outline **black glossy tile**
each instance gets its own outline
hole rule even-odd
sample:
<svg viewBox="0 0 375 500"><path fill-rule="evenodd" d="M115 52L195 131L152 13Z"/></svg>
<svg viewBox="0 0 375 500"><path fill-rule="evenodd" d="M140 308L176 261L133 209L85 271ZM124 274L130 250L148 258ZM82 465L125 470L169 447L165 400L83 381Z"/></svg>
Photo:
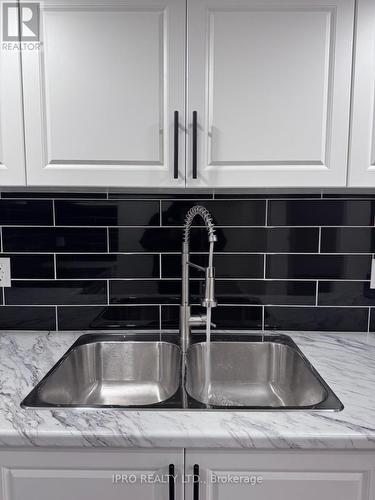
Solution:
<svg viewBox="0 0 375 500"><path fill-rule="evenodd" d="M0 254L1 258L5 257L10 258L11 266L11 275L12 279L54 279L54 259L53 255L23 254Z"/></svg>
<svg viewBox="0 0 375 500"><path fill-rule="evenodd" d="M214 249L218 252L280 252L295 253L318 252L318 228L218 228L216 232L218 239ZM143 251L158 252L180 252L182 244L182 230L175 228L111 228L109 232L111 252L139 252ZM196 228L191 230L191 251L198 252L204 252L208 250L207 235L205 229Z"/></svg>
<svg viewBox="0 0 375 500"><path fill-rule="evenodd" d="M68 192L70 191L62 192L50 192L40 191L42 192L28 190L23 192L1 192L1 198L10 198L33 199L37 198L39 199L43 198L48 199L79 199L83 198L88 199L107 199L107 194L103 192Z"/></svg>
<svg viewBox="0 0 375 500"><path fill-rule="evenodd" d="M320 193L303 193L305 194L297 193L285 193L281 192L277 193L271 193L266 191L263 193L240 193L242 194L234 193L215 193L215 199L287 199L310 198L321 198Z"/></svg>
<svg viewBox="0 0 375 500"><path fill-rule="evenodd" d="M100 254L80 255L69 254L67 255L56 255L57 273L57 278L77 279L104 278L159 278L159 255L143 254L130 254L126 255L120 254Z"/></svg>
<svg viewBox="0 0 375 500"><path fill-rule="evenodd" d="M262 278L264 271L264 259L263 255L257 254L253 255L249 254L229 254L225 255L219 254L214 255L214 262L216 277L220 278ZM181 255L168 255L162 255L162 277L169 278L181 278ZM191 261L202 266L207 266L208 255L197 255L195 254L191 256ZM193 277L202 277L202 273L192 268L189 273Z"/></svg>
<svg viewBox="0 0 375 500"><path fill-rule="evenodd" d="M216 325L216 329L257 330L262 329L262 307L252 306L221 306L212 310L212 319ZM179 307L175 306L161 306L161 325L163 329L176 329L179 325ZM196 306L192 308L192 313L195 314L205 313L203 308ZM214 336L216 330L212 330L212 335Z"/></svg>
<svg viewBox="0 0 375 500"><path fill-rule="evenodd" d="M182 243L182 230L178 229L162 228L151 228L109 228L109 244L110 252L177 252L181 251Z"/></svg>
<svg viewBox="0 0 375 500"><path fill-rule="evenodd" d="M0 225L53 225L53 206L51 201L43 200L44 201L11 200L1 200L0 201Z"/></svg>
<svg viewBox="0 0 375 500"><path fill-rule="evenodd" d="M150 329L159 328L159 306L153 306L131 307L132 306L82 307L58 307L57 310L59 330L92 330L143 329Z"/></svg>
<svg viewBox="0 0 375 500"><path fill-rule="evenodd" d="M268 208L268 225L273 226L373 226L375 210L375 203L368 200L335 200L321 199L319 200L270 200Z"/></svg>
<svg viewBox="0 0 375 500"><path fill-rule="evenodd" d="M5 303L8 305L52 305L99 304L107 304L106 282L97 280L91 281L12 281L12 287L5 289Z"/></svg>
<svg viewBox="0 0 375 500"><path fill-rule="evenodd" d="M85 252L107 252L107 229L95 228L31 228L3 228L3 248L5 252Z"/></svg>
<svg viewBox="0 0 375 500"><path fill-rule="evenodd" d="M263 281L259 280L255 281L237 280L216 280L215 292L216 298L219 304L239 304L262 305L314 305L316 298L316 282L294 281Z"/></svg>
<svg viewBox="0 0 375 500"><path fill-rule="evenodd" d="M367 331L368 313L368 308L332 307L265 307L265 330L303 331L361 332Z"/></svg>
<svg viewBox="0 0 375 500"><path fill-rule="evenodd" d="M74 225L81 226L137 226L160 225L160 220L159 201L129 200L125 201L55 201L55 215L56 225L70 226Z"/></svg>
<svg viewBox="0 0 375 500"><path fill-rule="evenodd" d="M321 241L321 251L331 253L375 253L375 228L322 228Z"/></svg>
<svg viewBox="0 0 375 500"><path fill-rule="evenodd" d="M375 290L370 288L370 282L330 281L326 282L319 282L318 289L318 304L321 305L348 306L375 306Z"/></svg>
<svg viewBox="0 0 375 500"><path fill-rule="evenodd" d="M375 199L375 193L366 192L358 193L347 192L343 193L323 193L323 198L344 199Z"/></svg>
<svg viewBox="0 0 375 500"><path fill-rule="evenodd" d="M327 255L323 254L311 255L276 255L266 255L266 278L277 279L357 279L364 280L369 279L371 268L371 256L363 255Z"/></svg>
<svg viewBox="0 0 375 500"><path fill-rule="evenodd" d="M29 330L42 331L55 330L56 328L55 315L55 307L36 307L0 306L0 330Z"/></svg>
<svg viewBox="0 0 375 500"><path fill-rule="evenodd" d="M226 201L203 201L198 204L208 209L213 217L215 225L222 226L265 226L266 201L260 200L236 200ZM193 201L191 202L183 201L176 201L172 202L162 202L162 225L182 226L187 212L190 208L197 204ZM202 226L204 224L201 218L198 217L192 222L196 225Z"/></svg>
<svg viewBox="0 0 375 500"><path fill-rule="evenodd" d="M179 304L181 301L181 281L177 280L145 280L139 281L135 280L115 281L110 281L110 303L115 304ZM202 285L200 281L191 280L190 284L191 300L195 303L200 303L199 297L201 296Z"/></svg>
<svg viewBox="0 0 375 500"><path fill-rule="evenodd" d="M213 199L213 193L188 193L183 190L179 192L167 192L145 193L135 193L123 192L111 192L107 195L109 199L165 199L171 200L176 199L191 199L196 200L209 199Z"/></svg>

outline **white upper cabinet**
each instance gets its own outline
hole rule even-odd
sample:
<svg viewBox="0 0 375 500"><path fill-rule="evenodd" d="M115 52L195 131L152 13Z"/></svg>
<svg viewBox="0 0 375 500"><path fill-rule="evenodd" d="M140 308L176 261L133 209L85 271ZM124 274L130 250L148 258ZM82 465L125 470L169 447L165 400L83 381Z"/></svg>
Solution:
<svg viewBox="0 0 375 500"><path fill-rule="evenodd" d="M4 27L3 34L3 45L0 51L0 187L12 185L25 185L25 162L23 128L21 74L21 62L19 50L15 49L14 41L6 48L7 44L4 40L6 26L5 25L2 18L4 11L7 8L5 4L0 13L0 25ZM8 6L13 10L8 15L8 19L16 19L18 15L18 10L15 3Z"/></svg>
<svg viewBox="0 0 375 500"><path fill-rule="evenodd" d="M354 9L354 0L219 0L188 0L188 104L187 185L191 187L313 187L346 186ZM196 143L193 115L196 111ZM196 152L196 178L194 178L195 148Z"/></svg>
<svg viewBox="0 0 375 500"><path fill-rule="evenodd" d="M24 51L22 55L23 73L27 178L28 185L159 187L184 185L185 168L184 149L185 61L186 29L184 0L117 0L108 3L96 0L49 0L41 4L40 21L41 51ZM175 110L179 113L175 139ZM175 177L176 160L180 172Z"/></svg>
<svg viewBox="0 0 375 500"><path fill-rule="evenodd" d="M357 0L357 25L354 61L353 94L351 136L349 163L349 175L348 186L375 186L375 124L374 119L375 113L375 0Z"/></svg>

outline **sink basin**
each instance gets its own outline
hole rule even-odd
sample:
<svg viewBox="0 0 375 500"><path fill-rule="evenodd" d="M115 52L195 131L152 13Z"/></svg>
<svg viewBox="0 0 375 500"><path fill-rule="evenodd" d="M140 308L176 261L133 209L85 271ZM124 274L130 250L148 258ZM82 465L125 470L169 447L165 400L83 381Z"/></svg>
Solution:
<svg viewBox="0 0 375 500"><path fill-rule="evenodd" d="M151 405L160 403L172 397L178 391L180 374L180 350L178 346L168 342L108 340L89 341L73 346L51 371L24 401L23 406L123 407L135 407Z"/></svg>
<svg viewBox="0 0 375 500"><path fill-rule="evenodd" d="M201 410L217 411L233 408L237 411L262 410L341 410L344 406L305 357L290 337L280 334L256 335L215 332L215 340L211 344L211 379L207 398L207 347L204 334L194 333L194 341L187 353L185 371L181 370L183 357L179 345L179 334L164 332L144 332L138 331L121 334L87 334L80 337L20 404L25 408L69 407L74 408L109 408L153 410Z"/></svg>
<svg viewBox="0 0 375 500"><path fill-rule="evenodd" d="M190 396L201 403L219 407L242 407L262 409L273 408L289 408L294 409L313 408L327 399L329 389L299 350L283 343L267 341L263 342L211 342L211 382L207 384L207 342L195 343L190 347L187 357L186 388Z"/></svg>

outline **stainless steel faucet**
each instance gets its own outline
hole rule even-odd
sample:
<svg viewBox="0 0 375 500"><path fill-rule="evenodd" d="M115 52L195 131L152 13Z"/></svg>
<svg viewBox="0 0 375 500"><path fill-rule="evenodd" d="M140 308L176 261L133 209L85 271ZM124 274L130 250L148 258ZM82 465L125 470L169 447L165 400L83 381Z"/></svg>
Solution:
<svg viewBox="0 0 375 500"><path fill-rule="evenodd" d="M192 316L189 301L189 268L192 267L205 273L205 294L201 305L206 308L211 307L216 307L217 303L214 297L214 289L215 271L213 265L214 244L217 240L212 217L209 211L202 206L196 205L188 211L185 218L184 231L182 250L182 298L180 310L180 322L181 346L184 354L186 353L189 345L190 337L190 328L194 326L201 326L206 324L207 320L207 315L202 315ZM206 268L190 262L189 257L190 232L192 223L196 216L200 216L204 221L208 234L209 249L208 266Z"/></svg>

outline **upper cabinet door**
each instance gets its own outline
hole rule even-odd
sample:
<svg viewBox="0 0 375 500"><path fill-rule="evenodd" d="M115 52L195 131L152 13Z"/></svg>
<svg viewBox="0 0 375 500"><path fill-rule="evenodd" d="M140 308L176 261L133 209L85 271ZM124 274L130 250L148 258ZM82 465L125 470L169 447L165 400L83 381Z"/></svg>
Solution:
<svg viewBox="0 0 375 500"><path fill-rule="evenodd" d="M28 185L159 187L185 185L184 109L186 24L184 0L116 0L112 2L93 0L48 0L40 6L40 51L26 51L22 53L24 96L26 156ZM175 110L179 113L175 132Z"/></svg>
<svg viewBox="0 0 375 500"><path fill-rule="evenodd" d="M21 186L26 184L22 106L21 67L21 59L19 50L16 47L18 42L13 39L7 42L8 29L12 35L16 34L14 27L10 26L11 20L17 24L18 12L16 3L7 5L3 3L0 15L0 24L3 28L2 33L2 47L0 51L0 186ZM8 22L4 23L2 17L6 9L11 9L7 16Z"/></svg>
<svg viewBox="0 0 375 500"><path fill-rule="evenodd" d="M353 27L354 19L354 0L204 0L188 0L188 142L187 177L189 186L212 187L345 186L348 142ZM193 174L196 149L196 180ZM197 126L192 121L196 110Z"/></svg>
<svg viewBox="0 0 375 500"><path fill-rule="evenodd" d="M349 186L375 186L375 59L375 0L357 0L357 24L354 60L353 95L350 151L349 160Z"/></svg>

